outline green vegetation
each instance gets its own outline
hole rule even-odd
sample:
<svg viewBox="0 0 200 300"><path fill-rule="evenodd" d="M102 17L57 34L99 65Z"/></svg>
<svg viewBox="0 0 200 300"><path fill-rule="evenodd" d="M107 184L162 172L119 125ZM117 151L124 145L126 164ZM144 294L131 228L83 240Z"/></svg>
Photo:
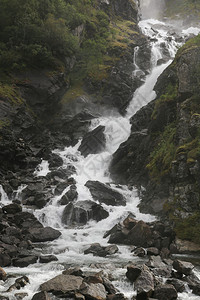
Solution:
<svg viewBox="0 0 200 300"><path fill-rule="evenodd" d="M1 84L0 82L0 98L1 98L8 101L12 104L20 105L23 101L16 86L15 85L5 84Z"/></svg>
<svg viewBox="0 0 200 300"><path fill-rule="evenodd" d="M196 212L196 213L183 219L179 218L175 218L175 229L176 233L179 238L184 239L195 242L200 244L200 234L199 236L200 228L200 213L198 212Z"/></svg>
<svg viewBox="0 0 200 300"><path fill-rule="evenodd" d="M155 105L152 115L152 119L156 119L158 111L160 107L163 103L170 102L175 100L178 94L178 87L176 84L175 86L170 83L166 88L164 93L157 99Z"/></svg>
<svg viewBox="0 0 200 300"><path fill-rule="evenodd" d="M172 161L174 160L176 151L175 141L176 129L176 124L174 123L169 124L171 125L166 126L164 132L159 135L154 151L150 154L149 162L147 166L148 169L150 173L151 178L156 181L159 181L165 175L170 171Z"/></svg>
<svg viewBox="0 0 200 300"><path fill-rule="evenodd" d="M175 16L175 18L179 17L180 18L184 18L191 15L192 15L194 19L196 17L197 19L200 15L200 4L199 0L165 0L166 6L166 8L165 15L174 18Z"/></svg>

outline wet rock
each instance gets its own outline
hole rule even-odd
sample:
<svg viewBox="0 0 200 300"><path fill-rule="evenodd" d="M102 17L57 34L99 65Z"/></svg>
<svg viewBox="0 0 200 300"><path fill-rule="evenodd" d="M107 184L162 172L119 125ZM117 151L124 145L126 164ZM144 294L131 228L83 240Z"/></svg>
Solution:
<svg viewBox="0 0 200 300"><path fill-rule="evenodd" d="M119 292L114 286L111 282L110 280L105 277L102 277L103 283L104 286L108 294L117 294Z"/></svg>
<svg viewBox="0 0 200 300"><path fill-rule="evenodd" d="M6 214L15 214L22 211L22 207L18 204L14 203L7 205L2 208L3 212Z"/></svg>
<svg viewBox="0 0 200 300"><path fill-rule="evenodd" d="M154 297L159 300L172 300L177 299L177 292L173 285L169 284L164 284L156 286L156 287L154 291L153 297Z"/></svg>
<svg viewBox="0 0 200 300"><path fill-rule="evenodd" d="M129 215L123 222L124 227L128 229L129 230L131 230L137 223L137 222L134 218L132 214L129 214Z"/></svg>
<svg viewBox="0 0 200 300"><path fill-rule="evenodd" d="M84 157L85 157L90 154L95 154L99 153L103 151L105 147L106 141L104 133L105 127L100 125L101 126L99 126L84 136L82 141L81 144L78 149Z"/></svg>
<svg viewBox="0 0 200 300"><path fill-rule="evenodd" d="M104 285L100 283L95 284L91 283L92 284L88 284L84 282L81 286L80 289L80 291L86 298L96 300L106 300L107 293L106 292Z"/></svg>
<svg viewBox="0 0 200 300"><path fill-rule="evenodd" d="M49 165L50 170L52 168L57 168L63 165L63 161L62 159L58 154L52 153L51 155L50 153L50 158L48 159Z"/></svg>
<svg viewBox="0 0 200 300"><path fill-rule="evenodd" d="M51 300L52 298L51 299L47 292L39 292L37 293L33 296L31 300Z"/></svg>
<svg viewBox="0 0 200 300"><path fill-rule="evenodd" d="M136 280L134 284L134 288L137 292L137 296L141 295L145 295L146 297L150 297L152 294L154 290L154 277L147 266L143 265L141 269L141 273L140 274Z"/></svg>
<svg viewBox="0 0 200 300"><path fill-rule="evenodd" d="M191 274L193 269L194 269L194 267L191 263L183 261L177 260L176 259L173 263L173 265L174 269L178 271L180 274L189 275Z"/></svg>
<svg viewBox="0 0 200 300"><path fill-rule="evenodd" d="M0 266L3 267L10 266L11 264L11 259L9 255L4 251L3 250L2 252L0 248Z"/></svg>
<svg viewBox="0 0 200 300"><path fill-rule="evenodd" d="M29 278L27 276L23 276L15 280L15 283L9 287L9 289L5 292L10 292L16 289L18 289L18 290L25 286L29 283Z"/></svg>
<svg viewBox="0 0 200 300"><path fill-rule="evenodd" d="M0 295L0 300L9 300L9 298L5 296Z"/></svg>
<svg viewBox="0 0 200 300"><path fill-rule="evenodd" d="M37 256L32 256L34 255L26 257L25 257L17 259L14 259L13 261L13 265L16 267L22 267L20 268L26 267L31 264L33 264L37 262L38 258Z"/></svg>
<svg viewBox="0 0 200 300"><path fill-rule="evenodd" d="M74 267L76 268L69 268L66 270L62 272L62 274L67 275L71 275L78 276L82 277L83 275L83 271L78 267Z"/></svg>
<svg viewBox="0 0 200 300"><path fill-rule="evenodd" d="M85 300L85 296L79 293L75 293L75 299L78 300Z"/></svg>
<svg viewBox="0 0 200 300"><path fill-rule="evenodd" d="M166 283L169 284L173 285L175 287L176 291L181 293L185 291L185 283L181 280L179 280L174 278L170 278L168 279L167 279Z"/></svg>
<svg viewBox="0 0 200 300"><path fill-rule="evenodd" d="M151 248L147 248L147 255L151 255L155 256L159 255L159 250L155 247L149 247Z"/></svg>
<svg viewBox="0 0 200 300"><path fill-rule="evenodd" d="M93 244L92 244L89 248L84 251L84 254L88 254L91 253L96 256L97 256L106 257L104 256L115 254L119 250L117 246L116 245L112 245L105 247L101 246L99 243L95 243Z"/></svg>
<svg viewBox="0 0 200 300"><path fill-rule="evenodd" d="M59 202L60 205L66 205L70 202L76 200L78 196L78 194L76 190L76 186L75 185L71 185L70 188L70 190L65 193L62 197Z"/></svg>
<svg viewBox="0 0 200 300"><path fill-rule="evenodd" d="M15 296L16 300L21 300L25 298L25 297L29 295L26 293L16 293Z"/></svg>
<svg viewBox="0 0 200 300"><path fill-rule="evenodd" d="M145 249L141 247L138 247L140 248L136 248L134 251L134 254L139 257L144 257L146 253Z"/></svg>
<svg viewBox="0 0 200 300"><path fill-rule="evenodd" d="M59 294L61 295L66 293L73 292L80 290L80 289L83 279L82 277L70 275L65 275L61 274L46 282L41 285L40 288L42 291L46 291L46 292L50 291L53 293Z"/></svg>
<svg viewBox="0 0 200 300"><path fill-rule="evenodd" d="M84 200L86 201L79 201L74 204L73 203L69 203L65 208L63 212L62 218L62 222L67 225L77 224L78 225L82 225L87 223L90 219L97 221L97 222L108 217L109 213L105 210L102 207L102 206L94 202L89 200Z"/></svg>
<svg viewBox="0 0 200 300"><path fill-rule="evenodd" d="M127 268L126 277L132 282L133 282L138 278L142 271L142 269L141 268L137 266L132 264L132 265L127 266Z"/></svg>
<svg viewBox="0 0 200 300"><path fill-rule="evenodd" d="M7 275L3 268L0 267L0 280L1 280L5 281L7 277Z"/></svg>
<svg viewBox="0 0 200 300"><path fill-rule="evenodd" d="M11 258L16 256L18 251L18 249L16 245L12 245L3 243L0 243L0 247L4 249L4 250Z"/></svg>
<svg viewBox="0 0 200 300"><path fill-rule="evenodd" d="M22 212L14 215L14 223L19 227L23 229L36 228L42 228L43 226L37 219L34 215L28 212Z"/></svg>
<svg viewBox="0 0 200 300"><path fill-rule="evenodd" d="M150 256L149 261L147 263L148 267L157 268L167 267L166 266L166 265L162 260L160 256Z"/></svg>
<svg viewBox="0 0 200 300"><path fill-rule="evenodd" d="M39 261L41 263L48 263L52 261L58 261L58 258L54 255L47 255L45 256L40 256Z"/></svg>
<svg viewBox="0 0 200 300"><path fill-rule="evenodd" d="M92 195L93 199L99 201L100 203L104 203L108 205L117 206L123 205L123 207L126 203L125 199L124 199L123 195L116 191L111 188L105 184L102 183L98 181L93 181L89 180L91 181L87 181L85 185L90 191Z"/></svg>
<svg viewBox="0 0 200 300"><path fill-rule="evenodd" d="M61 234L61 232L50 227L45 227L43 228L31 228L29 229L30 237L33 242L41 242L52 241L58 238Z"/></svg>
<svg viewBox="0 0 200 300"><path fill-rule="evenodd" d="M141 247L148 247L149 245L152 240L152 234L151 229L145 222L141 221L139 221L130 231L128 235L129 244Z"/></svg>
<svg viewBox="0 0 200 300"><path fill-rule="evenodd" d="M56 187L54 193L56 195L60 195L64 190L64 189L68 187L68 183L64 181L65 182L60 182Z"/></svg>

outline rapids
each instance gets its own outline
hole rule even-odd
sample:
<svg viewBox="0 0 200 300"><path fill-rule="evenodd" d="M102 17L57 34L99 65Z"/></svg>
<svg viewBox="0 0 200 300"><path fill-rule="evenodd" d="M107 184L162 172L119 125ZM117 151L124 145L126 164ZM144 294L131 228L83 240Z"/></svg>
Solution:
<svg viewBox="0 0 200 300"><path fill-rule="evenodd" d="M176 35L170 35L171 30L176 31L171 25L154 19L147 19L139 22L139 25L142 31L150 40L152 56L151 61L151 69L146 77L142 86L137 89L129 106L128 106L126 115L122 116L114 111L112 114L102 116L92 121L90 130L92 130L100 125L105 126L106 144L105 150L99 154L91 154L84 158L78 150L81 141L73 147L68 147L61 151L55 148L54 152L60 155L63 159L64 167L73 164L77 172L73 176L76 181L78 196L77 201L81 200L92 199L90 192L84 185L88 180L97 180L104 183L110 183L111 187L117 190L123 194L127 201L126 206L122 206L114 207L103 204L103 206L109 213L109 217L99 222L91 221L85 226L73 228L66 228L61 221L61 217L64 207L58 205L58 202L68 188L64 190L62 194L58 196L54 196L48 204L42 209L34 211L35 216L46 226L50 226L60 230L62 234L57 240L45 244L43 248L43 254L55 254L59 261L46 264L37 263L21 269L14 267L4 268L8 274L23 274L28 276L30 280L29 284L19 291L28 294L23 300L30 300L38 288L41 283L59 274L68 266L81 266L82 270L94 270L98 271L98 267L108 273L112 273L115 286L130 299L135 293L132 286L125 280L126 264L130 261L135 261L139 259L131 253L129 246L119 246L119 253L115 254L108 258L94 257L90 254L85 256L83 252L92 243L97 242L103 245L107 245L107 239L103 238L104 233L117 223L123 219L131 212L135 214L137 219L141 219L145 221L153 221L156 217L149 215L141 214L138 209L139 199L136 189L131 190L126 186L119 187L113 184L109 175L108 168L112 155L117 149L121 143L129 138L131 126L129 118L143 106L156 97L156 95L153 89L158 77L171 62L175 55L177 50L181 45L180 39L176 39ZM34 176L45 176L49 173L48 163L44 159L34 172ZM193 295L189 289L188 292L179 294L179 300L196 300L200 297ZM189 28L182 31L179 36L186 38L191 33L197 34L200 30L197 28ZM134 58L135 71L134 76L140 70L137 60L137 49L135 49ZM9 199L1 187L0 187L4 205L9 203ZM5 286L0 286L0 291L2 292L13 283L13 279L9 279ZM20 197L20 193L24 186L18 192L18 198ZM196 270L198 277L200 273ZM10 299L12 299L12 294L10 294ZM37 246L35 249L37 253Z"/></svg>

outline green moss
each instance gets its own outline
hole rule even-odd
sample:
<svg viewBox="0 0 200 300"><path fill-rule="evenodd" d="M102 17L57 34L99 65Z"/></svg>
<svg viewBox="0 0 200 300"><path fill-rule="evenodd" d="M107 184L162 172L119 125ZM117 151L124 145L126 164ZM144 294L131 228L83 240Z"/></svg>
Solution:
<svg viewBox="0 0 200 300"><path fill-rule="evenodd" d="M85 93L82 86L82 82L78 82L70 88L64 95L61 100L61 103L64 104L68 103L68 102L72 101L77 98L84 95Z"/></svg>
<svg viewBox="0 0 200 300"><path fill-rule="evenodd" d="M164 104L162 103L170 102L175 100L178 94L178 87L177 85L173 85L170 83L166 88L165 92L156 100L154 108L152 115L152 119L156 119L159 108Z"/></svg>
<svg viewBox="0 0 200 300"><path fill-rule="evenodd" d="M189 14L190 15L194 17L192 18L198 18L200 15L200 5L199 0L167 0L165 1L166 5L166 9L165 14L167 17L174 18L181 18L179 19L187 18Z"/></svg>
<svg viewBox="0 0 200 300"><path fill-rule="evenodd" d="M179 218L174 218L175 224L175 231L176 233L178 238L187 240L192 241L196 243L200 244L200 213L198 212L195 213L188 217L183 219Z"/></svg>
<svg viewBox="0 0 200 300"><path fill-rule="evenodd" d="M171 168L171 164L175 157L176 149L175 143L174 140L176 132L176 127L175 123L171 123L170 125L166 126L164 132L160 134L158 138L156 147L155 147L153 152L150 155L149 162L147 166L148 169L150 174L151 178L156 181L160 181L162 177L168 173L170 173L169 172Z"/></svg>
<svg viewBox="0 0 200 300"><path fill-rule="evenodd" d="M1 98L8 101L12 104L18 105L22 103L23 103L23 99L22 99L16 86L14 85L4 84L0 83L0 98Z"/></svg>
<svg viewBox="0 0 200 300"><path fill-rule="evenodd" d="M0 119L0 130L3 128L8 127L10 125L10 121L8 119L4 118L2 119Z"/></svg>

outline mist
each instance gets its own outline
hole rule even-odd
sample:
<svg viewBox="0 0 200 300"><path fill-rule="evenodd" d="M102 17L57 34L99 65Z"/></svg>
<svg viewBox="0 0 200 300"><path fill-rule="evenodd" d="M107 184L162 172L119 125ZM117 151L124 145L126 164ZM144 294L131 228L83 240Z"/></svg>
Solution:
<svg viewBox="0 0 200 300"><path fill-rule="evenodd" d="M165 6L165 0L139 0L140 7L141 13L141 18L143 19L147 19L151 18L160 19L164 10Z"/></svg>

